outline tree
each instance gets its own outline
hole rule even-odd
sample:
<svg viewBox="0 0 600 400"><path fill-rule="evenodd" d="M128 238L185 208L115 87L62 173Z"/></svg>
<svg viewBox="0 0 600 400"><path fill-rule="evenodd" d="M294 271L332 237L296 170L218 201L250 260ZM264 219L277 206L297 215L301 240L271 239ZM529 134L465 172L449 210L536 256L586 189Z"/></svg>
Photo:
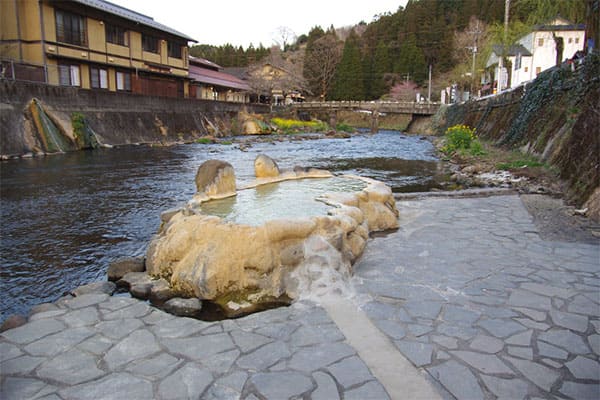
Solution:
<svg viewBox="0 0 600 400"><path fill-rule="evenodd" d="M392 72L392 64L389 56L388 47L384 40L380 40L377 45L374 56L372 59L371 72L367 79L368 85L368 97L374 99L381 97L386 91L386 81L385 83L386 73Z"/></svg>
<svg viewBox="0 0 600 400"><path fill-rule="evenodd" d="M304 59L304 65L303 76L307 79L309 88L312 94L319 96L322 101L328 96L334 76L342 54L342 44L334 34L328 33L312 42L307 48Z"/></svg>
<svg viewBox="0 0 600 400"><path fill-rule="evenodd" d="M274 39L275 43L279 46L281 50L285 51L288 47L288 45L296 41L297 36L294 31L289 28L284 26L281 26L275 29L274 35Z"/></svg>
<svg viewBox="0 0 600 400"><path fill-rule="evenodd" d="M362 64L359 38L354 31L351 31L345 42L341 60L339 64L334 78L333 89L330 95L330 100L363 100L365 97Z"/></svg>

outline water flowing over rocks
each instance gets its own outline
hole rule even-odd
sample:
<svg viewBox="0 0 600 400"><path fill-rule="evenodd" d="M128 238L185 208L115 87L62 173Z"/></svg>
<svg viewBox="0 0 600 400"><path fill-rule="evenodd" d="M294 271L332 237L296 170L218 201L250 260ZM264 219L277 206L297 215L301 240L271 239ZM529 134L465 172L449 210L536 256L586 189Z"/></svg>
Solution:
<svg viewBox="0 0 600 400"><path fill-rule="evenodd" d="M366 182L366 188L359 192L327 194L321 200L330 206L329 215L298 219L275 219L258 226L252 226L225 222L219 217L203 214L196 204L224 193L229 193L234 175L227 163L211 160L201 166L197 175L203 177L198 189L209 195L201 199L197 195L187 207L164 218L160 231L149 245L146 256L147 275L166 280L175 296L214 301L232 312L284 297L299 297L298 289L312 286L302 280L314 278L315 272L308 273L306 264L311 262L307 259L307 253L316 255L315 246L332 250L335 256L320 259L321 270L328 268L339 272L340 276L350 276L351 266L363 252L370 232L398 228L398 223L395 202L390 188L378 181L356 177ZM270 182L311 177L333 176L327 171L299 168L294 171L280 173L276 163L262 154L256 159L257 179L255 186ZM305 273L294 273L301 266Z"/></svg>

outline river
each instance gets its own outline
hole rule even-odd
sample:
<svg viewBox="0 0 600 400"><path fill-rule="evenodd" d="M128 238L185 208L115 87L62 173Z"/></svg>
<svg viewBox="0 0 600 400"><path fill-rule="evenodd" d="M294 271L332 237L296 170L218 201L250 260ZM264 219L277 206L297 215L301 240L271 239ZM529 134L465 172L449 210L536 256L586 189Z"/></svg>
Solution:
<svg viewBox="0 0 600 400"><path fill-rule="evenodd" d="M253 180L253 160L261 152L275 159L283 170L298 165L329 169L334 172L359 174L381 180L389 184L395 192L423 191L440 187L446 178L438 174L438 164L432 144L423 138L384 130L375 135L361 134L345 139L322 138L314 141L291 135L281 141L276 138L236 138L233 144L191 144L166 147L136 146L69 153L45 157L10 161L0 164L0 193L1 225L0 248L1 320L14 313L26 314L33 305L53 301L77 286L104 279L109 262L122 256L143 255L148 242L159 226L159 216L162 211L185 203L195 192L194 177L198 166L207 159L222 159L234 165L239 185Z"/></svg>

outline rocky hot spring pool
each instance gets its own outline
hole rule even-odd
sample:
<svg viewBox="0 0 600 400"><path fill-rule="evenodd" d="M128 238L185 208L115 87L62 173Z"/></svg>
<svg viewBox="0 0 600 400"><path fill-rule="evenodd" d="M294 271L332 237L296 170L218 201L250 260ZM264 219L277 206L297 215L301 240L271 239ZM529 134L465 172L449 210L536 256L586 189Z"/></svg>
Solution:
<svg viewBox="0 0 600 400"><path fill-rule="evenodd" d="M281 140L241 138L232 145L210 144L192 144L169 147L132 146L123 148L70 153L45 157L4 162L0 166L0 191L1 227L0 248L1 320L14 313L26 314L32 305L55 300L78 285L104 279L108 262L123 256L144 255L149 240L159 227L161 212L185 203L195 192L194 177L199 164L208 159L221 159L233 164L239 187L254 180L253 161L258 154L266 154L276 160L283 170L299 165L327 169L335 173L356 174L380 180L391 186L395 192L424 191L441 187L446 178L438 174L438 163L431 143L418 136L409 136L396 132L384 131L374 135L355 135L347 139L309 139L291 136ZM214 205L229 213L237 214L242 220L250 213L242 208L243 199L236 202L230 199ZM278 186L268 185L255 192L257 196L279 191ZM290 182L289 188L297 193L305 193L302 181Z"/></svg>

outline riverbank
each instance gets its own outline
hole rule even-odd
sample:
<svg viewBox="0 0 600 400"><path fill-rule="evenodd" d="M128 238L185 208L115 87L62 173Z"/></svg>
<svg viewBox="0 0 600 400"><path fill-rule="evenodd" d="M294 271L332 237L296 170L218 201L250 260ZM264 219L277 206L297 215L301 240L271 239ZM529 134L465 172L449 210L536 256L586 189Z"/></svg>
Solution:
<svg viewBox="0 0 600 400"><path fill-rule="evenodd" d="M26 325L0 333L1 395L7 399L39 398L70 399L132 398L278 399L294 397L317 399L366 399L433 398L481 399L495 396L516 399L557 396L581 399L594 398L600 389L600 334L598 245L544 239L521 200L515 194L472 198L430 198L398 201L402 227L396 232L370 240L348 289L356 295L338 300L297 301L294 305L233 320L209 322L173 317L138 300L87 292L36 308ZM371 342L358 334L374 328L382 347L364 349ZM348 322L339 318L354 313L360 316Z"/></svg>

